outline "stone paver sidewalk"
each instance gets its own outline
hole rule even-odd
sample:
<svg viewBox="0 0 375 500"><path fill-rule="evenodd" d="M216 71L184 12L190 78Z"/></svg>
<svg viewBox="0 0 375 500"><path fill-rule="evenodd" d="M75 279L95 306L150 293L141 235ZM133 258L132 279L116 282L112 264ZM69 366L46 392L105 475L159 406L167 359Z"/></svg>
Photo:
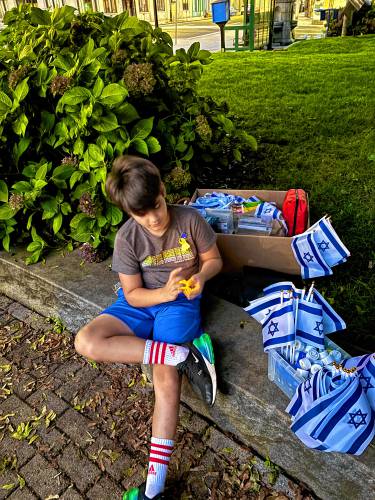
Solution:
<svg viewBox="0 0 375 500"><path fill-rule="evenodd" d="M97 365L86 361L75 353L71 336L57 320L50 323L44 318L0 294L0 499L19 500L80 500L120 500L123 489L140 484L144 479L146 472L153 400L152 388L139 369L123 365ZM300 486L286 480L272 464L267 464L181 404L181 415L176 447L171 463L168 481L170 497L176 499L266 498L281 499L289 497L310 498Z"/></svg>

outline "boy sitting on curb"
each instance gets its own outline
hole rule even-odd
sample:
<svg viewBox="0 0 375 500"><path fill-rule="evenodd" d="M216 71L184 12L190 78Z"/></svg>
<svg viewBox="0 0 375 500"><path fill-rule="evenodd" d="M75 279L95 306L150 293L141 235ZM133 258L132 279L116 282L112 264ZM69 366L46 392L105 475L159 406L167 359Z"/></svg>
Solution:
<svg viewBox="0 0 375 500"><path fill-rule="evenodd" d="M115 160L106 185L109 197L131 217L118 231L114 248L112 270L119 273L121 285L117 301L79 331L75 341L75 348L81 354L94 361L147 364L153 365L153 379L155 399L152 427L151 449L146 483L125 493L123 500L162 499L168 466L173 448L178 418L182 373L186 376L208 405L214 404L216 393L216 377L212 345L208 334L201 334L200 299L205 282L221 270L222 262L216 243L216 234L195 209L182 206L167 206L165 199L165 189L158 169L148 160L130 156L122 156Z"/></svg>

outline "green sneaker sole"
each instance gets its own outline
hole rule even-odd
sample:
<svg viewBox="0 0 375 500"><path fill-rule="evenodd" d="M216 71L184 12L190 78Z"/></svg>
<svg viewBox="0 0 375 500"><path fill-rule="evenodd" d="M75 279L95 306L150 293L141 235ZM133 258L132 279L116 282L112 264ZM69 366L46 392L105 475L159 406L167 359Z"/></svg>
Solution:
<svg viewBox="0 0 375 500"><path fill-rule="evenodd" d="M138 500L139 488L132 488L132 489L128 491L123 494L122 500Z"/></svg>
<svg viewBox="0 0 375 500"><path fill-rule="evenodd" d="M213 348L210 336L206 333L204 333L198 338L193 340L194 345L209 362L213 365L214 365L215 361Z"/></svg>

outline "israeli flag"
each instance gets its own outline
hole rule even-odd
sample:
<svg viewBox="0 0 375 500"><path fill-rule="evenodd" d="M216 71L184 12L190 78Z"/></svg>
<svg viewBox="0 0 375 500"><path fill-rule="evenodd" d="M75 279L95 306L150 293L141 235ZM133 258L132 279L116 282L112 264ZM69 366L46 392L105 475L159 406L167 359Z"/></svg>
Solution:
<svg viewBox="0 0 375 500"><path fill-rule="evenodd" d="M296 338L306 343L319 349L324 349L324 328L322 308L319 304L312 303L300 298L298 306L296 333Z"/></svg>
<svg viewBox="0 0 375 500"><path fill-rule="evenodd" d="M359 379L362 385L363 390L368 400L371 407L375 412L375 353L360 356L343 360L342 365L345 368L357 368L358 374Z"/></svg>
<svg viewBox="0 0 375 500"><path fill-rule="evenodd" d="M342 242L333 228L329 220L324 217L313 226L312 233L314 241L322 257L328 266L332 267L345 262L350 255L349 251Z"/></svg>
<svg viewBox="0 0 375 500"><path fill-rule="evenodd" d="M273 308L269 315L266 317L262 323L262 328L264 352L268 352L271 349L292 345L295 343L294 320L294 313L293 300L290 299L285 302L281 303L277 306Z"/></svg>
<svg viewBox="0 0 375 500"><path fill-rule="evenodd" d="M255 217L261 218L262 221L266 222L270 222L273 220L279 220L282 224L285 230L287 231L287 227L281 210L277 208L275 203L271 202L262 202L257 196L253 195L247 200L250 202L260 202L259 206L256 209L254 213Z"/></svg>
<svg viewBox="0 0 375 500"><path fill-rule="evenodd" d="M331 269L322 257L320 252L315 242L311 233L304 233L304 234L293 237L291 246L295 257L301 268L301 274L304 280L316 277L332 275L333 273Z"/></svg>
<svg viewBox="0 0 375 500"><path fill-rule="evenodd" d="M336 312L330 305L326 299L314 288L313 297L313 301L322 307L324 333L327 334L338 331L346 329L346 324L344 321Z"/></svg>
<svg viewBox="0 0 375 500"><path fill-rule="evenodd" d="M302 293L302 290L295 287L295 286L292 282L287 281L283 282L280 282L270 285L262 290L265 295L271 294L275 292L279 292L282 290L287 292L292 293L294 298L300 298Z"/></svg>
<svg viewBox="0 0 375 500"><path fill-rule="evenodd" d="M289 413L296 415L291 426L292 431L309 447L320 451L331 452L339 452L360 455L370 443L375 434L375 415L365 395L358 377L354 376L346 378L342 376L333 376L328 370L324 369L314 374L310 383L311 399L306 398L304 407L302 407L302 399L297 392L287 409ZM313 391L314 383L316 387L315 395ZM311 405L307 405L310 399Z"/></svg>
<svg viewBox="0 0 375 500"><path fill-rule="evenodd" d="M257 321L262 323L272 311L273 309L281 303L281 295L280 291L273 293L255 300L251 301L250 305L243 309L247 312L247 313ZM286 292L283 295L283 299L290 299L290 294Z"/></svg>

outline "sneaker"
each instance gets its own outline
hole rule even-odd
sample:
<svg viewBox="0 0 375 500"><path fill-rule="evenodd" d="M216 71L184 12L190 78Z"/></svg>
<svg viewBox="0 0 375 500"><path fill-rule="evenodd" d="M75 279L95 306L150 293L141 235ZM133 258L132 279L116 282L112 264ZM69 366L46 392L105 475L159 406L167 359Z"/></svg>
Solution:
<svg viewBox="0 0 375 500"><path fill-rule="evenodd" d="M146 483L144 483L139 487L133 488L129 490L123 494L122 500L151 500L149 497L147 497L145 493ZM162 500L166 498L165 497L163 493L159 493L158 495L154 496L152 500Z"/></svg>
<svg viewBox="0 0 375 500"><path fill-rule="evenodd" d="M212 406L215 402L217 387L216 374L214 360L214 354L211 340L208 334L205 333L198 338L194 340L192 344L186 344L190 351L186 360L178 364L177 367L179 373L186 375L194 390L201 395L203 399L208 405Z"/></svg>

